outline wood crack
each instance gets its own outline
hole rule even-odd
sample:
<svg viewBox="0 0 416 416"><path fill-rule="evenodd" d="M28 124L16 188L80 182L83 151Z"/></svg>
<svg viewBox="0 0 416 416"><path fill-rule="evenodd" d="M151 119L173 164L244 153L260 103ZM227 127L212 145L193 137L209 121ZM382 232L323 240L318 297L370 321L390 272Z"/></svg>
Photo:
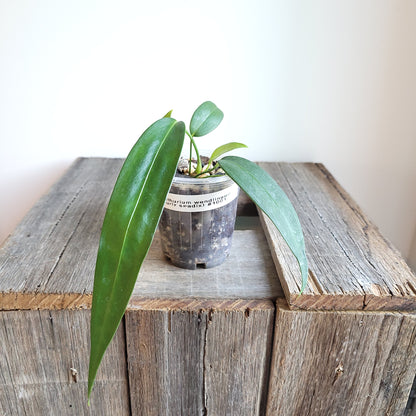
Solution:
<svg viewBox="0 0 416 416"><path fill-rule="evenodd" d="M203 403L202 414L203 416L207 416L208 412L207 409L207 405L206 378L206 357L207 341L208 319L209 318L206 318L204 335L203 356L203 364L202 362L203 367L202 378L203 378L202 383L202 397Z"/></svg>
<svg viewBox="0 0 416 416"><path fill-rule="evenodd" d="M202 365L203 369L202 374L202 397L203 403L202 412L202 416L208 416L207 399L207 365L206 358L207 352L207 338L208 328L212 321L212 317L213 309L208 309L210 310L206 313L205 320L205 325L203 343L203 350ZM199 315L203 312L200 310Z"/></svg>
<svg viewBox="0 0 416 416"><path fill-rule="evenodd" d="M364 294L363 299L363 303L362 310L365 310L369 302L368 300L367 302L367 294Z"/></svg>
<svg viewBox="0 0 416 416"><path fill-rule="evenodd" d="M77 230L85 214L85 212L84 211L76 224L67 241L64 245L49 273L47 278L43 286L43 289L47 287L50 281L55 270L64 254L70 242ZM38 285L36 290L35 293L39 292L42 286L43 285Z"/></svg>
<svg viewBox="0 0 416 416"><path fill-rule="evenodd" d="M346 204L365 225L364 228L368 229L370 224L359 209L355 205L351 203L351 199L346 195L344 190L340 187L338 183L330 172L325 168L323 164L317 162L315 165L329 182L333 188Z"/></svg>
<svg viewBox="0 0 416 416"><path fill-rule="evenodd" d="M122 326L123 324L124 334L124 357L126 365L125 366L125 374L127 394L128 400L128 404L129 414L132 415L133 413L132 409L131 388L131 379L132 373L131 375L130 368L131 364L129 363L128 344L128 336L129 334L127 326L126 318L124 315L121 322Z"/></svg>
<svg viewBox="0 0 416 416"><path fill-rule="evenodd" d="M414 294L416 295L416 289L414 285L409 281L407 281L407 285L409 288L413 293Z"/></svg>
<svg viewBox="0 0 416 416"><path fill-rule="evenodd" d="M341 250L344 254L352 268L358 272L361 276L367 277L363 271L358 267L352 259L349 253L343 245L337 236L328 224L328 223L317 207L313 200L308 195L307 198L310 204L318 216L321 220L322 224L324 224L326 229L330 234L334 240L337 245ZM365 294L365 291L361 284L358 283L363 294ZM339 285L340 292L344 292L343 288ZM351 282L354 283L356 282Z"/></svg>
<svg viewBox="0 0 416 416"><path fill-rule="evenodd" d="M72 198L70 202L67 205L54 225L48 236L48 238L54 233L59 224L65 216L68 211L73 204L76 200L84 188L85 184L83 185L82 185Z"/></svg>

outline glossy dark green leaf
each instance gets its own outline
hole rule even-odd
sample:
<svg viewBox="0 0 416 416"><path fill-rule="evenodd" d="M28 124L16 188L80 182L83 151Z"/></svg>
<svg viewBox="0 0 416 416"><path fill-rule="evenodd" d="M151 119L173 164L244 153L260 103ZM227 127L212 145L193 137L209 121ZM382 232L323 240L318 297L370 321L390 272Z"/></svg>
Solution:
<svg viewBox="0 0 416 416"><path fill-rule="evenodd" d="M301 293L307 285L308 267L303 234L299 220L294 208L287 196L270 175L254 163L246 159L235 156L226 156L218 161L221 167L248 195L253 201L272 221L279 231L299 263L302 278Z"/></svg>
<svg viewBox="0 0 416 416"><path fill-rule="evenodd" d="M131 150L121 170L109 202L103 225L97 258L95 274L91 316L91 347L88 386L88 395L90 395L95 377L104 353L115 333L124 313L135 284L142 263L146 255L157 227L167 194L174 176L184 140L185 125L170 118L162 118L145 131Z"/></svg>
<svg viewBox="0 0 416 416"><path fill-rule="evenodd" d="M209 133L215 129L221 122L224 116L223 112L213 103L209 101L206 101L199 106L195 111L191 119L190 126L190 132L192 136L198 137L203 136Z"/></svg>
<svg viewBox="0 0 416 416"><path fill-rule="evenodd" d="M244 144L236 142L230 142L220 146L214 150L210 158L209 159L208 165L218 158L219 157L226 153L239 148L246 148L248 147Z"/></svg>

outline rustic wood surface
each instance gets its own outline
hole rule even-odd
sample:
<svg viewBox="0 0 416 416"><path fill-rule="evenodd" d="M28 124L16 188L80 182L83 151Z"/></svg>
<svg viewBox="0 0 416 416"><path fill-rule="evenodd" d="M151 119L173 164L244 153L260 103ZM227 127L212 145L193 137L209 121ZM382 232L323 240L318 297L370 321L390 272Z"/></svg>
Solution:
<svg viewBox="0 0 416 416"><path fill-rule="evenodd" d="M78 159L66 173L32 209L8 239L0 250L0 304L2 309L64 309L89 307L91 303L91 296L95 263L100 231L109 196L122 162L116 159Z"/></svg>
<svg viewBox="0 0 416 416"><path fill-rule="evenodd" d="M95 262L102 222L110 195L122 163L120 159L81 158L76 161L67 172L31 210L0 250L0 309L5 310L90 308ZM156 237L142 268L134 294L151 297L182 297L223 298L274 298L282 293L263 232L259 228L252 230L236 230L233 241L234 245L229 259L222 265L213 269L190 272L172 266L161 254L160 241ZM243 194L239 212L250 212L250 205Z"/></svg>
<svg viewBox="0 0 416 416"><path fill-rule="evenodd" d="M291 416L295 415L328 416L352 415L369 416L402 416L404 412L416 369L416 314L393 312L353 312L341 311L337 312L289 310L285 302L279 302L277 310L269 391L267 415Z"/></svg>
<svg viewBox="0 0 416 416"><path fill-rule="evenodd" d="M235 299L273 299L284 296L283 294L264 234L260 227L255 229L235 230L230 255L222 265L208 269L187 270L175 267L164 258L157 234L140 272L139 277L134 289L132 297L167 298Z"/></svg>
<svg viewBox="0 0 416 416"><path fill-rule="evenodd" d="M292 164L278 163L260 164L273 175L292 200L299 215L304 231L310 268L309 284L304 294L299 295L300 277L296 261L283 242L279 234L267 219L263 218L264 228L288 303L293 307L329 310L335 309L354 310L414 310L416 306L416 279L398 252L384 238L322 165L309 163ZM122 164L122 159L81 158L77 160L64 176L33 208L0 250L0 309L55 309L88 308L90 304L97 246L103 217L112 188ZM141 272L135 295L170 297L182 296L215 298L219 294L225 297L271 298L280 296L280 286L276 281L262 232L258 230L236 230L231 259L219 268L191 273L174 268L162 257L156 239ZM250 208L246 195L242 195L241 213ZM260 267L262 275L259 279L252 271ZM163 276L155 279L154 269ZM240 285L243 280L251 285ZM183 281L184 272L187 280Z"/></svg>
<svg viewBox="0 0 416 416"><path fill-rule="evenodd" d="M301 277L297 262L270 221L262 215L264 228L289 306L307 309L338 310L416 310L416 278L398 251L387 241L346 192L335 180L323 165L311 163L261 163L260 165L274 177L290 198L299 216L304 232L309 268L309 283L303 295L299 295Z"/></svg>
<svg viewBox="0 0 416 416"><path fill-rule="evenodd" d="M249 416L264 415L265 409L270 360L270 350L274 320L274 303L267 300L260 301L252 300L216 301L153 299L155 300L135 300L126 314L127 342L128 359L133 415L159 416L182 415L230 415Z"/></svg>
<svg viewBox="0 0 416 416"><path fill-rule="evenodd" d="M310 282L303 296L298 294L300 278L295 260L267 220L263 218L266 237L255 222L235 231L232 253L224 265L210 270L183 271L172 266L164 259L156 238L142 269L126 315L127 334L122 326L106 355L93 395L91 408L85 407L88 349L89 310L90 305L96 254L101 226L110 193L122 163L121 159L77 159L67 173L36 205L0 249L0 332L0 415L130 414L128 397L132 396L131 411L137 415L167 414L166 402L178 414L221 415L225 414L264 415L267 389L269 389L268 415L401 415L415 371L415 315L411 313L387 312L366 312L372 310L415 310L415 278L396 250L384 239L321 164L264 164L292 199L304 228L310 269ZM291 308L344 309L352 312L337 312L289 310L285 305L277 271ZM251 215L252 206L243 195L239 211ZM129 360L130 391L127 390L126 355ZM73 377L69 368L77 369L77 383ZM279 298L276 319L273 301ZM275 360L269 368L272 348ZM267 387L269 369L272 376Z"/></svg>
<svg viewBox="0 0 416 416"><path fill-rule="evenodd" d="M130 415L126 363L124 326L120 327L104 358L97 376L90 407L87 404L87 387L89 344L89 311L43 311L0 311L0 416L22 416L109 415Z"/></svg>

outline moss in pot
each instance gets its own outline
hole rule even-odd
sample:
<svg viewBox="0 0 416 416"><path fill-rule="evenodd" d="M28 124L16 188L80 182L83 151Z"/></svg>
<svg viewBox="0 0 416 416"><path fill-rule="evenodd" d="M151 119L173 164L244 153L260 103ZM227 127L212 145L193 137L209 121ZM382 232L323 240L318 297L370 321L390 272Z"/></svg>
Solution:
<svg viewBox="0 0 416 416"><path fill-rule="evenodd" d="M172 203L176 172L186 134L189 139L189 157L185 171L187 181L199 182L213 178L220 183L224 178L234 186L234 181L271 220L280 232L298 262L301 274L300 292L304 291L307 281L307 264L303 234L297 214L286 195L271 177L255 163L237 156L223 156L226 152L246 146L240 143L233 142L217 147L204 165L195 141L197 137L204 136L214 130L222 122L223 114L212 102L208 101L200 105L193 114L188 131L183 122L173 119L170 111L166 116L152 124L140 137L129 153L117 179L107 209L102 228L95 271L91 317L91 343L88 385L88 397L90 397L96 374L104 354L115 333L125 311L139 273L140 268L150 246L159 222L163 225L164 219L162 214L165 204ZM230 196L230 211L234 210L238 198ZM208 203L200 198L189 204L198 205ZM224 236L232 233L232 227L227 226ZM165 255L173 257L165 243ZM187 228L198 228L198 221ZM209 267L210 263L203 259L202 263ZM198 265L199 258L190 260ZM209 221L214 227L217 221ZM209 186L202 183L202 188Z"/></svg>

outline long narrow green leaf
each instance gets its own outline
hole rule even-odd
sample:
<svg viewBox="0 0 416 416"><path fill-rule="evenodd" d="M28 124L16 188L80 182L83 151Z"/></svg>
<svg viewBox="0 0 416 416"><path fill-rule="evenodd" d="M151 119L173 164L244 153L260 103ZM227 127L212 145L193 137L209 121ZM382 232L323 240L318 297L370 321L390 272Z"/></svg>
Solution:
<svg viewBox="0 0 416 416"><path fill-rule="evenodd" d="M192 116L190 124L190 132L192 136L198 137L203 136L209 133L215 129L221 122L224 116L223 112L213 103L209 101L206 101L199 106L195 111Z"/></svg>
<svg viewBox="0 0 416 416"><path fill-rule="evenodd" d="M256 164L246 159L235 156L228 156L219 160L219 164L224 171L244 190L253 201L272 221L279 231L298 261L300 267L302 278L301 293L307 285L308 267L303 234L299 220L294 208L286 195L269 174L268 174Z"/></svg>
<svg viewBox="0 0 416 416"><path fill-rule="evenodd" d="M185 133L185 125L170 118L163 118L152 125L144 132L130 152L122 168L110 199L102 229L96 265L91 316L91 345L88 387L88 396L90 396L97 371L105 351L114 335L124 313L135 284L139 270L155 233L167 194L174 176L182 147Z"/></svg>
<svg viewBox="0 0 416 416"><path fill-rule="evenodd" d="M233 150L240 148L246 148L248 147L244 144L236 142L230 142L216 148L213 152L210 158L209 157L208 165L210 164L216 159L226 153Z"/></svg>

